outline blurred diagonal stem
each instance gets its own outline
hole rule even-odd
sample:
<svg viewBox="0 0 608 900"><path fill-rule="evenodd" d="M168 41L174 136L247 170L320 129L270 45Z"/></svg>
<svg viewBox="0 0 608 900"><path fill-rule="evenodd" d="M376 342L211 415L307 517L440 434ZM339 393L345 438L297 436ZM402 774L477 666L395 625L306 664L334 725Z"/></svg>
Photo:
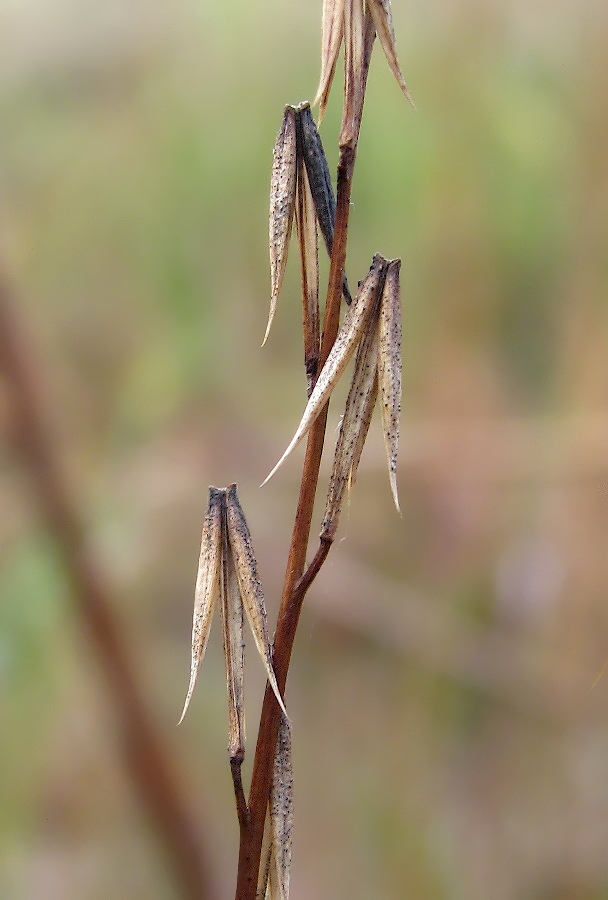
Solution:
<svg viewBox="0 0 608 900"><path fill-rule="evenodd" d="M8 397L10 438L15 451L28 473L42 514L59 550L71 586L74 603L101 663L101 671L117 717L126 767L150 819L154 825L182 896L188 900L213 900L217 896L213 888L206 853L192 815L177 779L162 737L155 725L138 685L128 647L114 612L112 593L95 563L82 522L57 456L43 410L44 399L39 388L43 381L34 362L34 355L21 323L12 289L4 272L0 269L0 373L4 376Z"/></svg>
<svg viewBox="0 0 608 900"><path fill-rule="evenodd" d="M328 555L333 540L322 538L313 560L305 571L306 558L326 428L329 401L312 426L308 438L274 642L273 666L280 691L284 693L294 640L305 595ZM255 900L265 820L281 712L272 690L267 683L262 709L252 774L247 816L239 816L240 844L235 900ZM321 371L337 337L346 256L351 193L364 98L373 40L368 43L363 67L361 100L350 135L340 143L337 177L337 205L334 238L325 308L323 333L318 371Z"/></svg>

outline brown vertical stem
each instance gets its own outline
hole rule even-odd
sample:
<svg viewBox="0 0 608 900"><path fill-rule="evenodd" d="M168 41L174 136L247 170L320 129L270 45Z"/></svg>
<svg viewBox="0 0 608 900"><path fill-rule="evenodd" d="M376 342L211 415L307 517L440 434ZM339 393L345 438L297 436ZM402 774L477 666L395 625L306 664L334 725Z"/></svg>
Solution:
<svg viewBox="0 0 608 900"><path fill-rule="evenodd" d="M80 518L52 444L43 413L43 401L38 388L41 381L29 353L10 291L0 272L0 371L4 376L8 390L11 438L15 451L29 474L39 506L60 553L71 587L74 602L101 663L101 669L116 715L126 767L149 817L155 826L166 857L174 872L181 896L190 900L211 900L215 897L206 856L194 819L178 783L169 755L141 694L126 642L114 613L112 593L96 565Z"/></svg>
<svg viewBox="0 0 608 900"><path fill-rule="evenodd" d="M274 668L280 691L284 692L291 655L305 591L313 580L308 581L303 591L296 590L304 569L324 440L328 405L313 424L308 438L299 495L274 643ZM271 775L281 713L271 689L267 685L261 716L249 797L249 816L245 825L240 827L240 847L235 900L255 900L266 810L270 788ZM338 168L336 220L321 350L321 369L337 336L346 252L349 214L356 146L349 145L341 148ZM326 545L324 559L331 545Z"/></svg>

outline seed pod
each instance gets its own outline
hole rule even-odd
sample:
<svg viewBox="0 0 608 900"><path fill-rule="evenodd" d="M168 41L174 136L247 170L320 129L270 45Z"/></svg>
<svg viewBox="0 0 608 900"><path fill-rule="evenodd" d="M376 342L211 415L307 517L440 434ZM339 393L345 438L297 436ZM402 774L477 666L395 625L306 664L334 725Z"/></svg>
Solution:
<svg viewBox="0 0 608 900"><path fill-rule="evenodd" d="M339 139L341 147L356 140L362 113L365 83L364 62L364 25L363 0L346 0L345 7L344 41L345 45L345 76L343 120Z"/></svg>
<svg viewBox="0 0 608 900"><path fill-rule="evenodd" d="M391 0L367 0L367 7L373 19L376 31L391 69L404 95L414 109L416 108L406 83L397 58L395 36L392 18Z"/></svg>
<svg viewBox="0 0 608 900"><path fill-rule="evenodd" d="M308 104L303 104L298 109L298 126L300 131L302 152L312 196L320 229L330 258L332 253L336 213L336 199L334 194L328 165L321 138ZM343 283L343 293L346 300L349 305L352 300L345 277Z"/></svg>
<svg viewBox="0 0 608 900"><path fill-rule="evenodd" d="M383 257L376 255L368 274L361 284L357 296L348 310L335 342L322 369L295 434L286 451L262 484L268 481L289 455L296 445L307 432L326 404L335 386L352 356L361 336L365 332L371 315L378 302L383 287L387 264Z"/></svg>
<svg viewBox="0 0 608 900"><path fill-rule="evenodd" d="M211 486L209 490L209 499L208 510L203 524L200 556L195 591L195 599L192 632L192 649L190 681L182 714L178 725L182 722L189 704L196 681L199 668L207 646L215 603L220 591L222 510L225 491Z"/></svg>
<svg viewBox="0 0 608 900"><path fill-rule="evenodd" d="M380 337L378 363L378 377L381 402L381 416L391 489L396 508L400 512L397 489L396 474L400 424L401 398L401 371L402 367L401 354L402 329L401 316L400 277L401 260L395 259L389 263L380 304L379 331Z"/></svg>
<svg viewBox="0 0 608 900"><path fill-rule="evenodd" d="M243 606L228 540L226 517L226 511L224 507L222 527L222 611L224 650L227 686L229 721L229 733L228 750L231 760L244 753L245 738L244 717L244 663Z"/></svg>
<svg viewBox="0 0 608 900"><path fill-rule="evenodd" d="M271 279L271 297L269 318L263 343L267 340L276 309L277 301L286 268L289 241L295 204L296 190L296 155L297 149L295 111L292 107L286 106L282 124L273 151L273 160L270 195L269 240Z"/></svg>
<svg viewBox="0 0 608 900"><path fill-rule="evenodd" d="M269 805L272 836L271 876L272 896L280 900L289 900L293 821L293 779L290 726L283 716L280 722L272 776Z"/></svg>
<svg viewBox="0 0 608 900"><path fill-rule="evenodd" d="M344 30L344 0L324 0L323 5L322 32L322 50L321 73L319 85L313 106L319 104L319 125L323 117L331 88Z"/></svg>
<svg viewBox="0 0 608 900"><path fill-rule="evenodd" d="M296 221L300 251L301 271L303 327L305 367L310 393L317 374L320 348L319 278L318 258L317 222L311 193L303 161L298 161L298 180L296 214Z"/></svg>
<svg viewBox="0 0 608 900"><path fill-rule="evenodd" d="M357 453L356 466L360 457L362 448L371 420L371 412L377 392L378 334L378 311L370 320L367 332L363 335L357 354L350 388L339 432L328 490L325 513L320 537L332 540L338 527L344 497L352 481L353 463Z"/></svg>
<svg viewBox="0 0 608 900"><path fill-rule="evenodd" d="M273 842L269 808L267 806L263 835L262 847L260 857L260 865L258 875L258 881L256 893L256 900L273 900L269 882L271 866Z"/></svg>
<svg viewBox="0 0 608 900"><path fill-rule="evenodd" d="M287 715L276 680L272 664L272 658L267 628L267 621L264 597L257 569L257 564L247 523L236 493L236 485L231 485L226 490L227 527L229 542L242 600L258 651L264 663L268 679L283 713Z"/></svg>

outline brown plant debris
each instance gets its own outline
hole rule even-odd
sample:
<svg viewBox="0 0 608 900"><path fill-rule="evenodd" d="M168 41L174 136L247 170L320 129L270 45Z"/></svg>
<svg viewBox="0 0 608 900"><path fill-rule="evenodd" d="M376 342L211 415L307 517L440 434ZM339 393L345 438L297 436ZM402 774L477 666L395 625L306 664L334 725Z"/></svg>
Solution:
<svg viewBox="0 0 608 900"><path fill-rule="evenodd" d="M362 335L366 330L371 316L378 302L383 285L388 263L382 256L376 254L368 275L361 283L356 298L348 309L343 323L335 342L321 371L295 434L286 451L262 484L267 482L282 464L309 429L327 402L357 346Z"/></svg>
<svg viewBox="0 0 608 900"><path fill-rule="evenodd" d="M258 651L263 660L267 676L283 713L287 716L274 673L266 620L265 604L249 530L233 484L223 489L210 487L208 510L203 527L201 551L196 586L192 641L192 656L190 682L180 724L183 719L191 698L199 668L206 649L216 598L221 598L229 708L229 750L232 758L244 751L243 683L244 675L243 632L243 608L247 616Z"/></svg>

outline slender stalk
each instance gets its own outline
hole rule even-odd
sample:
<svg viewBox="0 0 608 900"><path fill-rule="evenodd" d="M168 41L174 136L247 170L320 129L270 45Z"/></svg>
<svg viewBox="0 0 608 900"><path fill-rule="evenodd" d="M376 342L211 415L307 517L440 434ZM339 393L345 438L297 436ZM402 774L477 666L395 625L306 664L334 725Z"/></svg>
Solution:
<svg viewBox="0 0 608 900"><path fill-rule="evenodd" d="M36 370L19 323L16 306L7 283L0 272L0 369L8 386L10 436L16 453L28 472L41 512L56 543L72 588L73 599L89 638L99 656L102 674L116 713L126 767L149 817L155 826L166 857L174 872L181 896L190 900L211 900L215 897L206 856L194 819L179 785L167 750L141 694L128 648L113 609L112 593L96 565L88 545L84 528L47 430Z"/></svg>
<svg viewBox="0 0 608 900"><path fill-rule="evenodd" d="M303 577L326 427L328 404L312 426L307 443L298 501L274 643L273 665L280 691L284 693L290 661L302 604L306 593L329 552L332 542L322 541L311 565ZM267 685L263 703L252 775L247 818L240 821L240 847L235 900L255 900L265 817L281 712L272 692ZM337 177L337 209L324 321L319 370L323 367L337 336L346 256L351 193L362 108L362 103L355 134L340 149ZM369 63L367 58L363 81L365 85Z"/></svg>

